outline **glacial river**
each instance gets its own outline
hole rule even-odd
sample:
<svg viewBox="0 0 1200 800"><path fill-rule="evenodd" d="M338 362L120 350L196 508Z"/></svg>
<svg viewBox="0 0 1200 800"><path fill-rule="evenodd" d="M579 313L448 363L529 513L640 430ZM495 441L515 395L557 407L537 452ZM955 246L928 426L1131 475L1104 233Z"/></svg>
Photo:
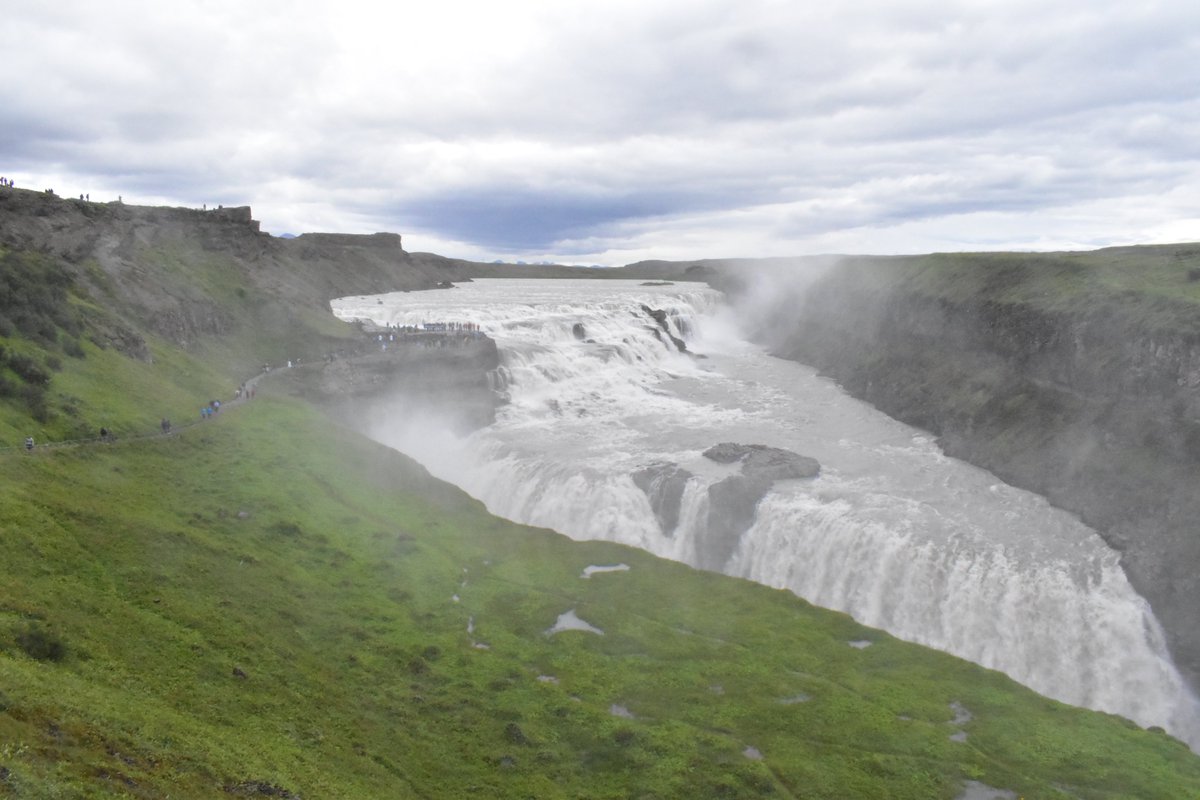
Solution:
<svg viewBox="0 0 1200 800"><path fill-rule="evenodd" d="M509 397L495 424L464 438L453 437L435 418L415 417L399 407L371 432L376 438L420 460L432 473L464 488L499 516L560 531L573 538L620 541L681 562L698 563L697 536L707 516L707 487L734 469L705 459L701 452L720 441L771 445L816 458L823 468L817 479L778 482L760 503L756 519L724 564L723 572L792 591L817 605L847 612L860 622L999 670L1049 697L1126 716L1144 726L1159 725L1200 750L1200 706L1173 666L1150 606L1129 585L1113 552L1094 531L1037 495L1010 487L988 472L944 455L929 434L893 420L802 365L772 357L748 340L718 294L701 283L646 287L634 281L481 280L448 290L343 298L332 303L338 317L399 325L472 321L497 342L502 360L496 386ZM631 474L654 463L675 463L693 475L684 489L677 528L666 534ZM671 334L685 341L690 353L681 353L641 306L664 311Z"/></svg>

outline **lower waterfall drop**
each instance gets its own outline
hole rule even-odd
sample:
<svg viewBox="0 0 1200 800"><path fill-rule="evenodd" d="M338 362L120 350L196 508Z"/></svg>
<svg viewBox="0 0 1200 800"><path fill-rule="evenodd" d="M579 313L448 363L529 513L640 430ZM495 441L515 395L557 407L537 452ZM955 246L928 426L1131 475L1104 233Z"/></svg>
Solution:
<svg viewBox="0 0 1200 800"><path fill-rule="evenodd" d="M854 399L807 367L771 357L745 339L716 292L699 283L646 287L630 281L479 280L448 291L343 299L333 304L339 317L399 325L463 321L477 324L500 348L506 403L494 424L462 439L437 431L436 421L405 419L401 408L380 415L369 432L482 500L493 513L524 523L552 528L577 539L609 539L694 565L718 558L724 572L789 590L818 605L846 612L868 625L994 668L1052 698L1126 716L1145 726L1157 725L1200 749L1200 705L1175 669L1149 605L1129 586L1115 552L1079 520L971 465L945 456L930 437ZM775 481L757 505L757 515L726 553L704 551L710 486L737 473L738 466L707 460L703 451L721 442L770 445L817 459L822 470L816 479ZM645 488L651 466L677 480L666 530Z"/></svg>

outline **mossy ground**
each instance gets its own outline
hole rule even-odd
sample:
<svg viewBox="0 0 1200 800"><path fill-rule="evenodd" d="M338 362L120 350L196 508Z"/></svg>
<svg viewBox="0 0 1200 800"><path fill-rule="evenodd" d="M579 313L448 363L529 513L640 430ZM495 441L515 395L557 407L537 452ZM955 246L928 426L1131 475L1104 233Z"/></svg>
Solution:
<svg viewBox="0 0 1200 800"><path fill-rule="evenodd" d="M1200 760L1177 742L1118 719L1049 702L994 672L897 640L779 591L695 570L608 543L581 543L493 518L476 502L397 454L338 428L297 402L267 395L172 437L5 455L0 521L6 553L0 596L0 797L201 797L273 786L307 797L694 797L953 798L966 778L1012 789L1027 797L1196 797ZM17 640L32 628L63 646L61 660L31 658ZM544 633L569 609L606 633ZM955 700L972 712L965 743L952 741ZM632 569L581 579L584 566L617 562Z"/></svg>
<svg viewBox="0 0 1200 800"><path fill-rule="evenodd" d="M1026 306L1051 312L1089 313L1102 317L1118 317L1130 327L1150 332L1163 331L1200 335L1196 312L1200 302L1200 245L1186 244L1149 247L1111 248L1093 251L1038 254L1000 253L973 253L939 254L878 261L890 275L889 282L904 280L906 288L957 301L986 301Z"/></svg>

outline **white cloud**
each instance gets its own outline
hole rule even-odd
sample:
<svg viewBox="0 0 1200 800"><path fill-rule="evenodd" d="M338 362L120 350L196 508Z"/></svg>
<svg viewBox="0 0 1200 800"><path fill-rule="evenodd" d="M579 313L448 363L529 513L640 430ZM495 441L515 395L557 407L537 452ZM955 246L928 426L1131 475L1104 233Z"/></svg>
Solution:
<svg viewBox="0 0 1200 800"><path fill-rule="evenodd" d="M28 186L54 185L61 193L124 194L132 202L251 203L269 231L393 229L451 255L617 263L638 258L1056 246L1154 241L1191 231L1200 212L1200 97L1199 6L1177 3L865 0L819 5L767 0L444 3L385 5L361 2L29 2L18 0L7 7L6 57L23 75L0 86L0 170Z"/></svg>

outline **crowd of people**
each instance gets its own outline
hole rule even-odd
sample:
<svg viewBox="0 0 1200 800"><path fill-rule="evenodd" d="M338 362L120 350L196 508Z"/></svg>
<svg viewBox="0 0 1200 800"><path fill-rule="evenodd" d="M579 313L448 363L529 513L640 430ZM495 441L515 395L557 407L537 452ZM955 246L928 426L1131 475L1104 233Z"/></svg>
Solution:
<svg viewBox="0 0 1200 800"><path fill-rule="evenodd" d="M85 444L95 442L110 443L115 442L117 438L113 430L106 426L100 428L98 437L59 441L43 444L44 447ZM218 414L223 406L223 402L215 398L200 408L200 422L207 420ZM234 402L249 400L255 396L256 390L252 380L239 385L234 394ZM160 435L168 435L177 429L168 417L162 417L159 424ZM26 453L32 453L38 445L33 436L27 436L22 444ZM132 438L148 438L147 434L136 434Z"/></svg>
<svg viewBox="0 0 1200 800"><path fill-rule="evenodd" d="M400 336L402 341L408 339L424 347L436 346L440 347L448 344L461 344L473 338L479 338L485 336L477 322L424 322L416 325L405 325L389 324L384 327L384 332L378 332L378 326L367 331L368 336L377 343L382 351L386 351L389 343L394 343Z"/></svg>

